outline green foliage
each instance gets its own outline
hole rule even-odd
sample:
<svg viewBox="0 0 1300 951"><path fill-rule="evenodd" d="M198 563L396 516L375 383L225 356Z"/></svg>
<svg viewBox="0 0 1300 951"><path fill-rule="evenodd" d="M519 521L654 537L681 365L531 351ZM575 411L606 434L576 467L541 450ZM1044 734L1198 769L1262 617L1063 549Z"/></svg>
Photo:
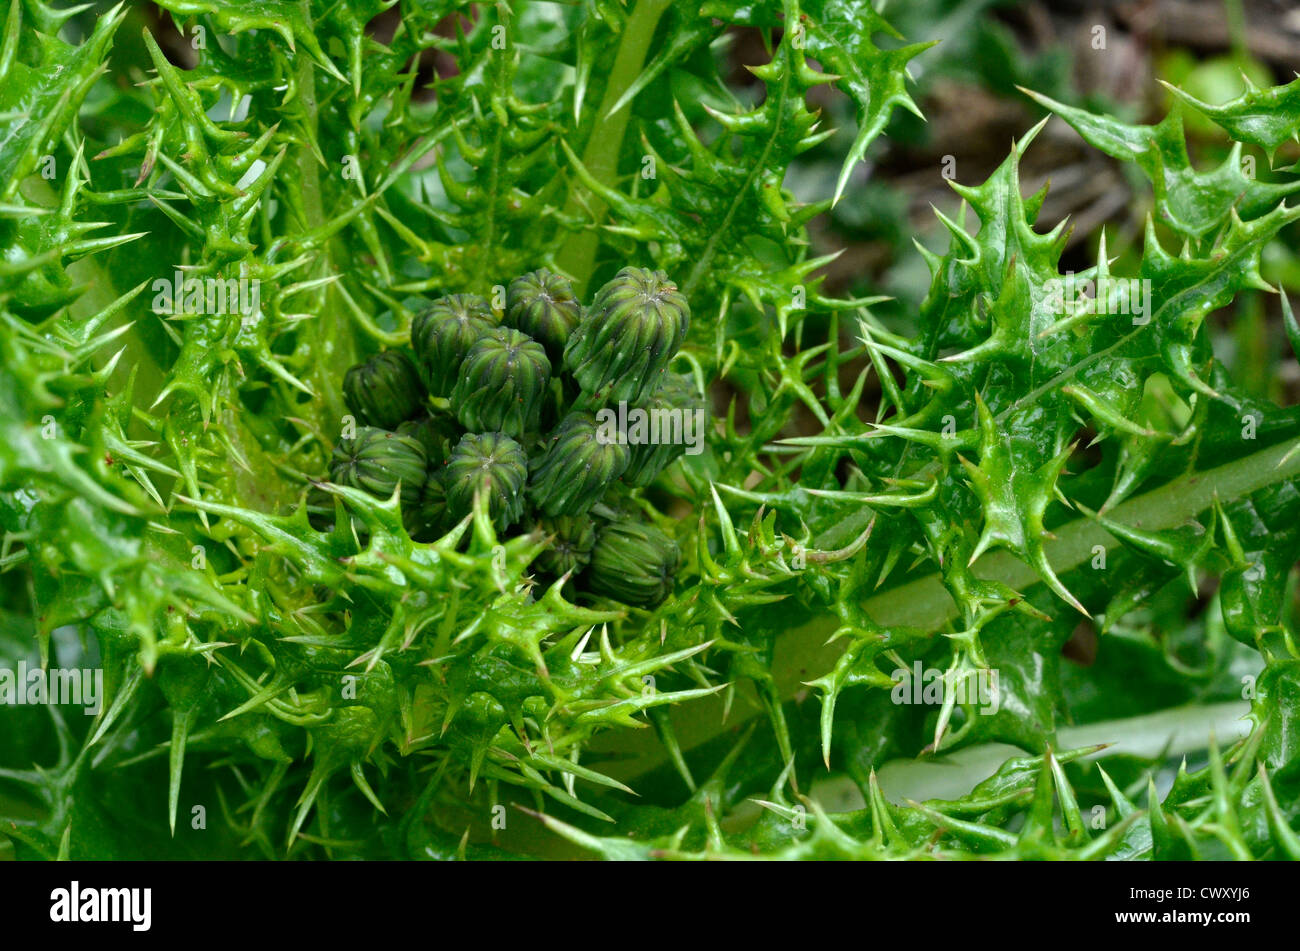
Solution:
<svg viewBox="0 0 1300 951"><path fill-rule="evenodd" d="M39 0L10 0L0 46L0 244L1 663L104 670L103 710L0 705L0 831L21 858L285 857L463 858L576 853L614 858L1300 858L1300 656L1294 642L1300 526L1300 416L1232 377L1213 349L1209 315L1268 287L1260 263L1295 220L1296 171L1270 160L1297 136L1297 82L1212 107L1182 93L1161 123L1136 126L1034 95L1095 147L1138 168L1153 184L1149 225L1131 272L1112 274L1103 235L1086 296L1062 272L1065 229L1038 230L1044 194L1023 195L1019 167L1035 128L983 184L953 186L962 203L945 252L921 248L931 285L907 332L885 328L865 301L827 295L807 226L832 206L897 107L913 112L906 67L928 44L903 44L867 2L635 3L163 0L197 54L192 69L174 66L131 8L59 12ZM605 398L692 405L704 395L722 410L698 456L599 441L594 412ZM908 801L877 770L1004 742L1022 751L959 797ZM832 136L813 102L842 96L857 121L831 195L801 204L786 186L791 165ZM1132 726L1166 712L1244 716L1244 737L1204 731L1183 765ZM1215 123L1236 142L1225 164L1195 167L1181 130L1192 113ZM731 80L723 55L736 30L757 30L767 52L750 90ZM461 435L454 420L523 433L573 406L535 459L510 435ZM831 815L811 784L829 771L855 788L863 807ZM522 377L508 363L504 324L535 336ZM1101 766L1083 727L1135 746ZM1062 659L1080 629L1099 639L1092 667ZM909 701L928 687L897 672L941 672L936 703ZM352 414L402 431L343 431ZM600 580L576 591L568 574L580 566ZM546 518L523 519L524 488Z"/></svg>

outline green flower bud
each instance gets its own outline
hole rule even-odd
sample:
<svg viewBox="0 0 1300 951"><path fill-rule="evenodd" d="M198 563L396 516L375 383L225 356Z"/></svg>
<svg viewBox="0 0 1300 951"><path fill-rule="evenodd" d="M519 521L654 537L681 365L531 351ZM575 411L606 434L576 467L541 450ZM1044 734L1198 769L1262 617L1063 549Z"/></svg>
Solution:
<svg viewBox="0 0 1300 951"><path fill-rule="evenodd" d="M446 495L444 487L438 478L429 478L425 485L418 504L411 519L411 538L421 542L431 542L440 537L448 526Z"/></svg>
<svg viewBox="0 0 1300 951"><path fill-rule="evenodd" d="M542 346L519 331L498 327L474 344L462 362L458 378L451 395L451 403L461 424L473 431L499 431L516 438L536 429L540 412L550 379L550 363Z"/></svg>
<svg viewBox="0 0 1300 951"><path fill-rule="evenodd" d="M565 349L565 364L586 393L602 401L638 401L657 386L661 374L683 341L689 325L689 306L684 296L663 272L631 267L623 269L597 292L591 308L570 337Z"/></svg>
<svg viewBox="0 0 1300 951"><path fill-rule="evenodd" d="M559 516L555 518L543 518L538 521L537 528L551 539L549 545L537 558L533 564L542 572L558 578L570 573L575 574L582 570L589 562L596 539L596 532L590 518L582 517Z"/></svg>
<svg viewBox="0 0 1300 951"><path fill-rule="evenodd" d="M645 433L638 434L635 423L629 426L626 435L629 440L631 460L623 481L630 485L640 487L648 486L660 473L686 451L688 434L693 438L703 439L705 435L694 428L700 423L699 413L707 408L690 377L674 373L667 373L656 391L634 409L643 411Z"/></svg>
<svg viewBox="0 0 1300 951"><path fill-rule="evenodd" d="M633 606L652 608L658 605L671 593L680 552L675 541L652 525L631 519L608 522L600 531L584 579L589 590Z"/></svg>
<svg viewBox="0 0 1300 951"><path fill-rule="evenodd" d="M564 419L555 433L546 440L543 454L534 467L528 491L530 496L540 510L548 516L581 515L597 502L608 486L617 480L627 468L630 458L629 448L617 441L604 438L604 432L592 413L574 412Z"/></svg>
<svg viewBox="0 0 1300 951"><path fill-rule="evenodd" d="M430 468L440 466L449 456L452 448L464 433L454 419L441 413L437 413L414 420L403 422L397 427L396 432L417 439L425 449L427 462Z"/></svg>
<svg viewBox="0 0 1300 951"><path fill-rule="evenodd" d="M496 320L487 301L478 295L450 295L436 301L413 320L411 331L411 342L420 376L431 395L444 398L449 395L457 380L461 363L471 347L495 326Z"/></svg>
<svg viewBox="0 0 1300 951"><path fill-rule="evenodd" d="M414 364L404 351L389 350L378 353L365 362L349 369L343 379L343 394L346 405L362 424L390 430L419 411L424 401L424 389Z"/></svg>
<svg viewBox="0 0 1300 951"><path fill-rule="evenodd" d="M566 340L582 318L582 308L568 279L546 269L538 269L514 279L507 288L507 301L504 323L521 331L543 345L553 366L561 365Z"/></svg>
<svg viewBox="0 0 1300 951"><path fill-rule="evenodd" d="M403 509L417 505L427 478L427 462L423 446L414 438L371 427L361 427L353 439L341 440L334 450L331 463L331 481L339 485L361 489L380 499L388 499L400 483Z"/></svg>
<svg viewBox="0 0 1300 951"><path fill-rule="evenodd" d="M486 491L487 512L498 529L505 529L520 518L523 506L523 490L527 477L527 458L521 446L514 440L499 432L481 434L469 433L458 442L442 472L441 480L446 494L448 517L459 520L472 512L475 492L481 487Z"/></svg>

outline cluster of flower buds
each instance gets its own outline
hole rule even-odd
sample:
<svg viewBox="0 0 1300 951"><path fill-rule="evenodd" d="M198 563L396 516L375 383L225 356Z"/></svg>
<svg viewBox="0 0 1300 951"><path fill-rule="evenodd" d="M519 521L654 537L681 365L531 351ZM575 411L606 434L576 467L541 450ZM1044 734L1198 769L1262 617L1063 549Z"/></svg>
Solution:
<svg viewBox="0 0 1300 951"><path fill-rule="evenodd" d="M600 416L616 404L643 412L699 412L703 401L691 378L667 370L690 328L687 299L663 272L627 266L595 293L591 306L584 308L566 277L541 268L510 282L503 311L495 311L484 297L462 294L438 298L411 322L410 350L385 350L347 372L343 386L344 400L360 426L354 438L340 440L332 459L330 480L388 499L398 488L406 530L418 541L432 541L471 513L477 497L499 533L534 531L549 541L534 567L546 576L571 578L580 589L634 606L654 607L671 593L679 552L671 538L620 502L631 489L649 486L686 449L680 441L639 442L618 430L612 438Z"/></svg>

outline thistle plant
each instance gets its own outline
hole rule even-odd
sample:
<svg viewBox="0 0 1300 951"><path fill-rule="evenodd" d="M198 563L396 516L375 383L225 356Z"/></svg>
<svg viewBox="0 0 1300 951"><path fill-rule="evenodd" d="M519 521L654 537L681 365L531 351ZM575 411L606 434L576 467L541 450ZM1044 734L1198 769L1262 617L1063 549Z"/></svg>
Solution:
<svg viewBox="0 0 1300 951"><path fill-rule="evenodd" d="M1300 546L1300 416L1232 374L1213 346L1213 315L1245 300L1275 299L1296 357L1300 326L1262 263L1295 234L1300 80L1213 105L1174 89L1167 118L1149 127L1026 94L1150 184L1145 232L1113 260L1102 231L1082 295L1061 268L1069 225L1040 226L1045 191L1026 195L1019 166L1043 126L1026 129L991 176L956 183L946 248L917 247L931 277L922 305L902 323L882 318L879 299L832 295L808 226L848 192L893 115L914 112L907 65L930 45L902 41L867 2L676 3L159 0L195 57L174 63L134 7L58 9L42 0L10 0L0 43L0 243L1 674L18 663L103 671L102 709L0 702L0 838L18 858L484 858L525 855L625 858L1300 858L1296 564ZM641 409L711 411L701 453L603 438L598 414L622 402ZM998 743L1019 750L953 798L906 792L908 770ZM786 176L805 154L832 151L840 172L817 201L796 199ZM1193 114L1221 130L1229 155L1217 169L1194 166L1182 129ZM737 29L759 34L756 90L738 89L722 58ZM825 783L847 787L861 806L832 812ZM1096 640L1090 666L1063 656L1084 634ZM1170 721L1196 725L1182 750L1167 749ZM852 123L836 131L814 104L830 99ZM419 73L434 55L456 68Z"/></svg>

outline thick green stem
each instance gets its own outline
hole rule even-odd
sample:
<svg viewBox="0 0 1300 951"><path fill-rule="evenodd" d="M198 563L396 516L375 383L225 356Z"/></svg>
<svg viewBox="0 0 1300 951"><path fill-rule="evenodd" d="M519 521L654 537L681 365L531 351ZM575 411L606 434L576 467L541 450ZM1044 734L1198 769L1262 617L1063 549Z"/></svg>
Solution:
<svg viewBox="0 0 1300 951"><path fill-rule="evenodd" d="M1150 531L1175 528L1209 508L1216 498L1226 501L1242 498L1268 486L1300 476L1300 440L1290 440L1213 469L1189 473L1114 508L1109 516L1116 522ZM780 697L792 699L807 683L831 668L846 646L843 639L828 644L825 639L837 622L827 615L778 637L771 667ZM864 610L881 626L911 626L937 631L960 613L937 572L880 593L864 601ZM721 695L690 702L682 716L673 716L673 725L682 749L691 749L759 713L764 709L748 684L737 684L737 694L749 701L742 713L725 722ZM1089 517L1081 517L1055 530L1056 538L1044 545L1051 564L1060 575L1092 559L1095 545L1109 550L1120 542ZM610 740L626 758L609 771L624 782L663 763L666 754L648 730ZM996 551L982 556L973 569L978 576L1002 582L1023 591L1039 581L1034 570L1006 551Z"/></svg>
<svg viewBox="0 0 1300 951"><path fill-rule="evenodd" d="M582 156L583 165L599 183L613 185L630 113L630 101L611 115L611 110L640 74L659 20L671 4L671 0L638 0L625 24L621 40L595 120L596 124ZM576 290L583 296L593 270L599 241L599 231L591 229L572 234L557 255L557 265L573 277ZM569 216L590 215L598 224L606 211L605 202L576 184L566 201L565 212Z"/></svg>
<svg viewBox="0 0 1300 951"><path fill-rule="evenodd" d="M337 308L337 296L327 284L317 292L318 333L313 335L319 358L309 362L313 369L309 383L321 399L322 422L338 421L345 411L341 390L342 369L353 362L354 347L350 319ZM320 164L313 149L301 147L297 156L301 205L307 231L319 229L327 223L320 174ZM317 117L318 109L313 62L310 56L297 56L297 76L298 94L314 140L318 134ZM333 240L322 245L322 254L316 277L333 273ZM309 0L300 0L306 22L310 23L311 10Z"/></svg>
<svg viewBox="0 0 1300 951"><path fill-rule="evenodd" d="M1068 750L1111 744L1094 755L1096 760L1119 755L1153 759L1191 754L1208 749L1212 737L1222 748L1248 732L1250 724L1244 718L1251 708L1247 701L1231 701L1203 706L1183 706L1127 718L1060 728L1058 732L1059 749ZM876 771L881 790L892 801L960 798L998 769L1010 757L1025 755L1021 750L1003 743L989 743L964 748L937 759L895 759ZM852 811L866 806L857 784L847 777L839 776L814 784L810 795L831 811Z"/></svg>

